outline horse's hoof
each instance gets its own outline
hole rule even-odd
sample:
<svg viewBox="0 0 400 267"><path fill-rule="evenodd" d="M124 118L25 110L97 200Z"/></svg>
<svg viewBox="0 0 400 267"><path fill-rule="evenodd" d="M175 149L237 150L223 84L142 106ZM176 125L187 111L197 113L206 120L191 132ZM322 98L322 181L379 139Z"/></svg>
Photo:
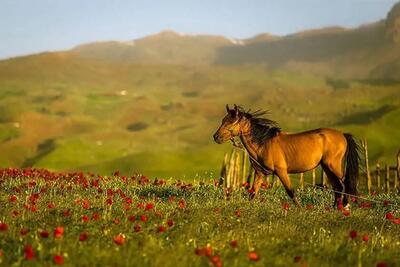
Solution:
<svg viewBox="0 0 400 267"><path fill-rule="evenodd" d="M350 210L350 204L348 203L342 208L345 210Z"/></svg>

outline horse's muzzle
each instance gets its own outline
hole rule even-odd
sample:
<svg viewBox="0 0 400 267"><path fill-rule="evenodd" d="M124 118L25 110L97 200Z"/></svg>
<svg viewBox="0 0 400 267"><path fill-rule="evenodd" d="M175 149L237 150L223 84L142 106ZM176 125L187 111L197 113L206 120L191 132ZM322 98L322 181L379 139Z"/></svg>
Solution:
<svg viewBox="0 0 400 267"><path fill-rule="evenodd" d="M215 142L219 144L223 143L218 133L215 133L213 136Z"/></svg>

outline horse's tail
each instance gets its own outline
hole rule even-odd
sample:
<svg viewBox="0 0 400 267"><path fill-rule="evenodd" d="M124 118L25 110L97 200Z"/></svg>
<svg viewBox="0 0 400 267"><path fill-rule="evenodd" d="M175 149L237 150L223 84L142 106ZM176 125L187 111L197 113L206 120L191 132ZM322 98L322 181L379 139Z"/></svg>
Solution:
<svg viewBox="0 0 400 267"><path fill-rule="evenodd" d="M356 195L357 193L357 180L359 173L359 165L360 157L359 152L360 148L359 146L352 135L348 133L345 133L344 135L347 141L347 148L345 156L346 164L345 177L344 182L346 193Z"/></svg>

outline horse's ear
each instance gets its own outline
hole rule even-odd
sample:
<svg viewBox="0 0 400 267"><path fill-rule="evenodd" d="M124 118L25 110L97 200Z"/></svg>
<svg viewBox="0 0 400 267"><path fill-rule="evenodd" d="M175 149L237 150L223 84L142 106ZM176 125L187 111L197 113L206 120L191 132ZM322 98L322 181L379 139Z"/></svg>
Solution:
<svg viewBox="0 0 400 267"><path fill-rule="evenodd" d="M236 104L234 104L234 109L236 117L237 116L239 115L239 110Z"/></svg>
<svg viewBox="0 0 400 267"><path fill-rule="evenodd" d="M230 109L227 103L226 105L226 109L229 114L230 111Z"/></svg>

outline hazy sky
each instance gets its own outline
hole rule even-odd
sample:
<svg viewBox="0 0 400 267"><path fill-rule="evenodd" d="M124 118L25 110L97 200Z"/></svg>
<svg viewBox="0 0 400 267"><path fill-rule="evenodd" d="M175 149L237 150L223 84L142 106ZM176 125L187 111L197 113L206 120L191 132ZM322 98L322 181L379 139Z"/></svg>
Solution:
<svg viewBox="0 0 400 267"><path fill-rule="evenodd" d="M203 33L223 35L234 38L247 38L259 33L266 32L282 35L306 29L335 25L352 27L384 18L389 10L397 0L221 0L146 0L142 1L130 0L0 0L0 58L4 58L43 51L68 49L78 44L102 40L130 40L167 29L185 33Z"/></svg>

